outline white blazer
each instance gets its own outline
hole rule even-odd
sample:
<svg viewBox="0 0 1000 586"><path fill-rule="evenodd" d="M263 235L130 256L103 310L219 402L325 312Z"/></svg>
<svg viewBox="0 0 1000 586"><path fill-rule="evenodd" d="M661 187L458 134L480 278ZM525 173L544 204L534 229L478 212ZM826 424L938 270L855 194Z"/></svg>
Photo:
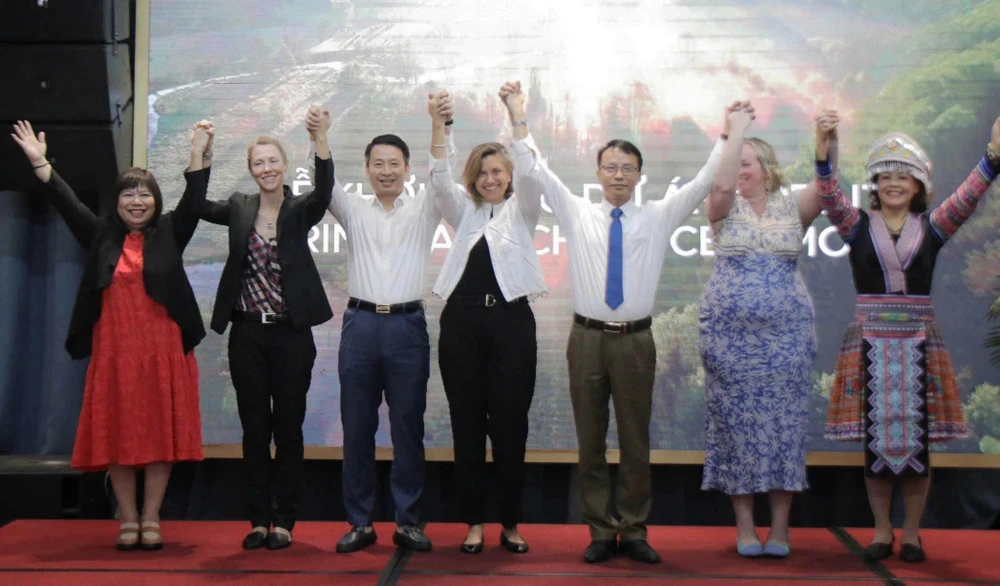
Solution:
<svg viewBox="0 0 1000 586"><path fill-rule="evenodd" d="M454 182L449 161L431 158L430 191L442 216L456 231L455 238L432 292L447 301L463 275L472 248L485 233L495 274L503 296L508 301L527 296L530 300L547 292L539 260L534 244L534 232L541 212L540 191L536 190L534 197L521 197L517 193L497 205L483 203L477 206L461 185Z"/></svg>

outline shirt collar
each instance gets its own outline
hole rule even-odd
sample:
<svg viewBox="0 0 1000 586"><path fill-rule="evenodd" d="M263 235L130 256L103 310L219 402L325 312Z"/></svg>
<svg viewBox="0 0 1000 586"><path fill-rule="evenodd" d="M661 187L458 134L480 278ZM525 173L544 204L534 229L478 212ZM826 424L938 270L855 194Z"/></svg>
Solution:
<svg viewBox="0 0 1000 586"><path fill-rule="evenodd" d="M632 197L624 204L620 208L624 217L628 217L635 213L637 207L634 201L634 197ZM604 213L610 217L611 212L613 208L612 204L607 199L602 197L601 208Z"/></svg>
<svg viewBox="0 0 1000 586"><path fill-rule="evenodd" d="M406 197L405 193L401 192L401 193L394 201L393 206L393 210L397 209L404 205ZM372 195L371 198L371 206L380 208L384 209L380 200L376 196Z"/></svg>

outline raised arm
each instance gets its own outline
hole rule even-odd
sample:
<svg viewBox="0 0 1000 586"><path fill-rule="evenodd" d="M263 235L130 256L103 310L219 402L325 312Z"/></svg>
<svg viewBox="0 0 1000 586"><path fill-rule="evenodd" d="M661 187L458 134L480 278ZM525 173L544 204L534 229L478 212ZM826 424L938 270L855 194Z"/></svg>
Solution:
<svg viewBox="0 0 1000 586"><path fill-rule="evenodd" d="M189 165L185 174L186 188L180 200L170 215L175 239L182 252L193 235L206 202L206 194L210 171L211 151L211 144L214 137L214 126L212 122L202 120L194 125L191 135L191 143Z"/></svg>
<svg viewBox="0 0 1000 586"><path fill-rule="evenodd" d="M507 108L512 127L513 139L517 141L524 141L528 136L529 132L525 109L525 96L521 89L521 81L505 82L498 93L501 100ZM541 210L541 191L537 189L518 190L515 182L515 200L519 209L532 229L537 225ZM515 160L515 174L520 163Z"/></svg>
<svg viewBox="0 0 1000 586"><path fill-rule="evenodd" d="M23 150L39 181L45 185L55 207L66 222L72 234L84 248L90 248L100 224L95 214L78 199L73 191L55 172L46 158L47 146L44 131L36 136L29 121L18 121L14 126L13 139Z"/></svg>
<svg viewBox="0 0 1000 586"><path fill-rule="evenodd" d="M445 89L435 94L428 94L428 110L432 123L432 133L430 153L430 190L435 204L446 222L457 229L466 206L472 202L464 194L460 186L453 181L452 170L447 150L450 134L450 126L446 123L452 119L452 105L450 96Z"/></svg>
<svg viewBox="0 0 1000 586"><path fill-rule="evenodd" d="M820 214L823 208L821 204L816 179L796 194L798 208L802 229L806 230ZM840 122L836 110L824 110L815 120L819 121L822 117L824 126L829 128L826 144L827 156L830 166L830 174L836 176L838 168L838 140L836 124Z"/></svg>
<svg viewBox="0 0 1000 586"><path fill-rule="evenodd" d="M586 207L589 203L586 199L574 195L548 167L528 130L523 112L515 112L511 116L520 118L512 119L512 123L523 122L514 126L514 140L511 146L512 155L514 160L514 188L516 197L537 200L544 194L547 202L560 222L568 228L572 226L572 221L574 208ZM508 82L504 87L520 89L520 82Z"/></svg>
<svg viewBox="0 0 1000 586"><path fill-rule="evenodd" d="M837 228L837 232L846 243L853 242L859 224L860 214L843 192L836 177L833 164L836 156L834 142L836 128L839 123L839 118L834 110L827 110L816 119L816 151L815 155L816 179L815 183L821 207L827 212L827 217Z"/></svg>
<svg viewBox="0 0 1000 586"><path fill-rule="evenodd" d="M987 152L960 187L930 214L930 223L937 238L942 243L948 240L974 212L982 195L986 193L1000 171L1000 117L998 117L992 126L991 140L987 148Z"/></svg>
<svg viewBox="0 0 1000 586"><path fill-rule="evenodd" d="M736 101L726 107L724 136L726 140L707 200L707 215L710 222L719 222L727 216L735 200L739 175L741 167L743 143L746 129L753 118L753 109L749 102Z"/></svg>
<svg viewBox="0 0 1000 586"><path fill-rule="evenodd" d="M328 209L332 204L334 181L334 167L328 141L328 132L331 125L329 110L313 105L308 109L305 119L306 128L315 146L313 181L314 189L301 197L299 205L303 206L304 221L306 225L312 226L320 222Z"/></svg>
<svg viewBox="0 0 1000 586"><path fill-rule="evenodd" d="M732 142L731 146L740 154L742 147L742 135L754 117L753 111L748 102L745 110L742 102L740 110L731 112L727 109L725 127L730 130L730 114L734 116L732 131L742 126L741 138L737 142L732 136L727 140L718 140L704 166L692 180L676 191L657 201L649 204L661 214L663 228L671 232L685 220L702 203L712 190L716 174L725 145ZM737 153L737 162L741 159Z"/></svg>

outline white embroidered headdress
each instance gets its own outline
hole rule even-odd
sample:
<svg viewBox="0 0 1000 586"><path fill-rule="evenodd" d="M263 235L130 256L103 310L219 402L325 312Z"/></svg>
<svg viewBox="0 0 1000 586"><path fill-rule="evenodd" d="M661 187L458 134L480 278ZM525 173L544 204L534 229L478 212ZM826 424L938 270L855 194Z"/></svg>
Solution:
<svg viewBox="0 0 1000 586"><path fill-rule="evenodd" d="M869 153L866 164L866 176L874 183L878 174L883 172L900 171L906 172L922 183L929 199L933 192L933 188L930 176L932 166L929 158L923 148L911 137L901 132L892 132L881 137L872 147Z"/></svg>

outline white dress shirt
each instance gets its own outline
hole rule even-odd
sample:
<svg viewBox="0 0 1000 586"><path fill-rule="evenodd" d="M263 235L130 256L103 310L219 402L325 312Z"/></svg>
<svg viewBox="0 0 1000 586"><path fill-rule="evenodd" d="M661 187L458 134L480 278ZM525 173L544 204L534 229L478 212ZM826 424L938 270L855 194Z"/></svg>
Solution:
<svg viewBox="0 0 1000 586"><path fill-rule="evenodd" d="M431 197L421 188L412 198L405 191L398 196L391 211L386 211L374 195L351 195L346 193L341 183L335 178L332 199L328 209L345 231L348 247L348 292L350 296L377 304L394 304L423 299L432 244L441 216ZM315 174L314 163L315 143L311 141L308 162L311 177ZM447 156L451 161L456 153L453 138L449 133L447 143Z"/></svg>
<svg viewBox="0 0 1000 586"><path fill-rule="evenodd" d="M611 309L605 302L612 204L605 199L596 204L573 194L547 166L530 135L523 140L513 142L515 189L520 196L542 192L565 233L569 252L574 311L583 316L603 321L634 321L651 315L664 258L671 235L707 196L711 189L723 146L723 140L717 142L706 163L693 180L661 200L651 201L639 206L631 199L622 206L623 285L624 301L617 309Z"/></svg>
<svg viewBox="0 0 1000 586"><path fill-rule="evenodd" d="M477 206L462 186L453 181L451 165L447 159L432 159L430 175L431 193L442 216L457 231L454 243L444 263L432 292L447 301L463 275L472 248L485 235L495 276L505 300L509 301L526 296L532 299L547 292L533 237L541 210L540 193L530 193L526 196L516 194L496 205L483 202Z"/></svg>

